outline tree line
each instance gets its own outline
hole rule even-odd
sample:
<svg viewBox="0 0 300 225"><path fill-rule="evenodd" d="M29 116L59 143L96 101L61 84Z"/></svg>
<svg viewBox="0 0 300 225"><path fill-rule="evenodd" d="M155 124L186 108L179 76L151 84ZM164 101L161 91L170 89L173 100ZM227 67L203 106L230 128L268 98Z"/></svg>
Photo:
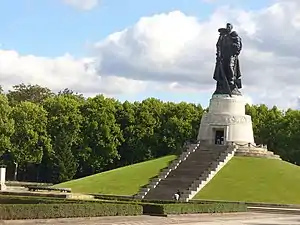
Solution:
<svg viewBox="0 0 300 225"><path fill-rule="evenodd" d="M101 172L123 166L171 154L179 154L187 141L195 142L201 118L205 110L199 105L183 102L178 103L164 102L154 98L149 98L139 102L121 102L112 98L107 98L103 95L87 98L68 89L55 93L48 88L37 85L26 85L22 83L15 86L5 94L1 88L0 101L0 149L1 163L7 166L9 179L57 183ZM300 111L289 109L285 111L280 110L276 107L269 108L265 105L246 105L246 113L252 116L255 141L259 144L267 144L270 150L280 155L283 159L295 163L300 163L300 150L298 146L300 139Z"/></svg>

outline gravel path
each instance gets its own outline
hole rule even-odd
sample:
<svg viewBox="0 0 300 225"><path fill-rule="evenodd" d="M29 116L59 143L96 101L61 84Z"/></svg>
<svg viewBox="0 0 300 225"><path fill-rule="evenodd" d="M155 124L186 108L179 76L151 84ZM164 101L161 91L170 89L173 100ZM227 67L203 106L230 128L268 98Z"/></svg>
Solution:
<svg viewBox="0 0 300 225"><path fill-rule="evenodd" d="M212 215L184 215L180 216L158 217L145 216L129 217L113 217L91 218L60 219L38 220L31 220L9 221L0 221L0 224L15 225L45 225L113 225L157 225L172 224L195 225L264 225L300 225L300 215L277 214L255 213L238 213L234 214Z"/></svg>

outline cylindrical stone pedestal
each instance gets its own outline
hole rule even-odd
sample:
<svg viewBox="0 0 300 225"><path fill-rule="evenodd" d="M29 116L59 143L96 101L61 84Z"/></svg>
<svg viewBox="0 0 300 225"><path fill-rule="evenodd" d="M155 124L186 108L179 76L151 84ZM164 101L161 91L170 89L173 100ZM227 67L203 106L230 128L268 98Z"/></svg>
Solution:
<svg viewBox="0 0 300 225"><path fill-rule="evenodd" d="M198 140L205 143L212 144L225 144L231 142L239 144L248 144L255 145L254 140L252 124L251 116L245 114L245 99L241 96L218 95L213 95L210 101L209 111L202 116L201 122L198 135Z"/></svg>

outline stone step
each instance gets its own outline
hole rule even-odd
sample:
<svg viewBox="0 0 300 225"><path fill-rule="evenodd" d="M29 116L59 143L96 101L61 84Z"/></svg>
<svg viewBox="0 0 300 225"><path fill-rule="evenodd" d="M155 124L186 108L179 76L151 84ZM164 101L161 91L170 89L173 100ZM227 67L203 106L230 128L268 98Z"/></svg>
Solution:
<svg viewBox="0 0 300 225"><path fill-rule="evenodd" d="M179 157L169 164L169 166L161 171L158 177L152 179L149 183L146 188L140 190L139 194L143 195L147 194L150 190L158 186L158 185L162 180L166 179L173 170L177 170L175 169L191 156L191 154L194 154L195 152L199 147L199 143L194 143L196 144L190 144L189 147L186 148L186 151L182 152L182 153ZM145 196L140 196L143 197Z"/></svg>
<svg viewBox="0 0 300 225"><path fill-rule="evenodd" d="M159 186L165 186L170 184L171 183L183 184L189 182L189 185L191 185L195 180L199 178L199 176L192 176L194 177L190 177L182 178L184 177L178 178L170 178L166 180L161 181L159 184Z"/></svg>
<svg viewBox="0 0 300 225"><path fill-rule="evenodd" d="M146 194L145 199L158 199L171 200L178 189L181 191L188 191L192 192L191 188L197 188L201 182L205 182L213 169L214 172L219 164L216 160L223 162L230 151L228 150L227 146L214 146L214 148L211 146L199 146L195 152L191 152L185 160L179 163L176 169L172 170L165 179L160 180L156 187L152 189ZM154 180L155 183L159 180Z"/></svg>

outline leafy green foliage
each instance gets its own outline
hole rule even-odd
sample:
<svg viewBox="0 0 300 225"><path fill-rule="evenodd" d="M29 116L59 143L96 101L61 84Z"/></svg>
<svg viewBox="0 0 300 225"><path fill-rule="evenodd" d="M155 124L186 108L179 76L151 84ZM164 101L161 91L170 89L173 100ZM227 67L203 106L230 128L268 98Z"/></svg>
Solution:
<svg viewBox="0 0 300 225"><path fill-rule="evenodd" d="M24 101L18 104L14 107L11 114L11 118L15 121L14 132L11 138L12 148L12 152L13 158L15 162L20 164L23 162L40 163L44 152L51 152L51 141L47 133L47 112L43 108L43 107L33 103Z"/></svg>
<svg viewBox="0 0 300 225"><path fill-rule="evenodd" d="M45 197L32 197L10 196L0 196L0 220L33 219L42 219L61 218L84 217L115 216L132 216L145 214L150 215L186 214L201 213L215 213L238 212L246 212L246 205L243 203L228 203L224 202L222 203L218 202L214 203L183 203L173 202L158 203L131 201L117 201L109 200L91 201L60 199Z"/></svg>
<svg viewBox="0 0 300 225"><path fill-rule="evenodd" d="M5 95L1 94L0 95L0 153L1 155L5 153L6 152L11 150L11 146L10 137L13 133L14 131L14 120L10 118L11 111L11 107L9 106L7 97Z"/></svg>
<svg viewBox="0 0 300 225"><path fill-rule="evenodd" d="M48 169L48 173L51 173L50 177L53 182L60 182L72 179L76 173L78 165L72 149L73 146L76 145L79 140L79 134L83 117L80 112L80 101L68 96L60 95L58 96L49 98L45 100L43 104L44 108L48 111L48 124L47 129L48 133L51 138L52 142L52 146L54 153L49 158L51 165Z"/></svg>
<svg viewBox="0 0 300 225"><path fill-rule="evenodd" d="M143 208L144 214L155 215L181 214L185 214L206 213L218 213L239 212L243 212L247 211L247 206L243 203L220 203L202 204L180 203L175 203L173 204L143 204Z"/></svg>
<svg viewBox="0 0 300 225"><path fill-rule="evenodd" d="M0 204L48 204L65 203L63 204L72 203L78 203L78 200L67 199L59 198L40 197L32 196L28 197L28 196L5 195L1 195L0 198ZM81 202L84 203L84 201Z"/></svg>
<svg viewBox="0 0 300 225"><path fill-rule="evenodd" d="M112 99L106 98L101 95L95 96L97 97L87 99L87 101L82 106L81 113L84 119L82 125L81 133L82 137L82 148L78 154L81 160L82 164L86 165L85 169L89 171L91 174L101 172L111 164L112 164L114 160L119 158L118 148L123 140L122 132L121 131L120 126L116 121L115 115L117 110L116 107L117 103Z"/></svg>
<svg viewBox="0 0 300 225"><path fill-rule="evenodd" d="M158 141L157 144L159 147L157 148L156 157L167 154L164 150L168 152L176 153L180 153L182 151L182 147L188 139L190 141L195 141L197 136L199 126L199 122L201 119L203 113L202 108L192 104L182 102L178 104L172 103L165 103L164 111L161 115L162 126L157 136Z"/></svg>
<svg viewBox="0 0 300 225"><path fill-rule="evenodd" d="M0 220L35 219L40 219L61 218L84 217L114 216L142 215L142 206L135 204L101 203L87 203L85 204L8 204L0 205Z"/></svg>
<svg viewBox="0 0 300 225"><path fill-rule="evenodd" d="M47 98L54 95L51 91L51 90L45 87L42 87L38 85L26 85L22 82L21 84L13 86L13 90L9 90L7 94L7 96L11 105L13 106L21 102L26 101L32 102L35 103L41 103Z"/></svg>
<svg viewBox="0 0 300 225"><path fill-rule="evenodd" d="M36 85L26 85L22 83L14 86L5 96L0 88L0 153L8 167L8 172L15 161L24 167L19 172L19 179L26 180L56 183L82 177L128 165L168 155L176 155L180 154L186 142L192 142L196 140L200 122L204 109L199 105L182 102L180 103L164 102L154 98L149 98L139 102L122 102L99 95L87 99L80 94L69 89L65 89L56 94L47 88ZM282 111L275 107L269 108L265 105L246 105L246 113L252 116L255 139L256 144L267 144L269 149L280 155L284 160L300 165L300 111L292 110ZM8 178L13 179L9 172Z"/></svg>

